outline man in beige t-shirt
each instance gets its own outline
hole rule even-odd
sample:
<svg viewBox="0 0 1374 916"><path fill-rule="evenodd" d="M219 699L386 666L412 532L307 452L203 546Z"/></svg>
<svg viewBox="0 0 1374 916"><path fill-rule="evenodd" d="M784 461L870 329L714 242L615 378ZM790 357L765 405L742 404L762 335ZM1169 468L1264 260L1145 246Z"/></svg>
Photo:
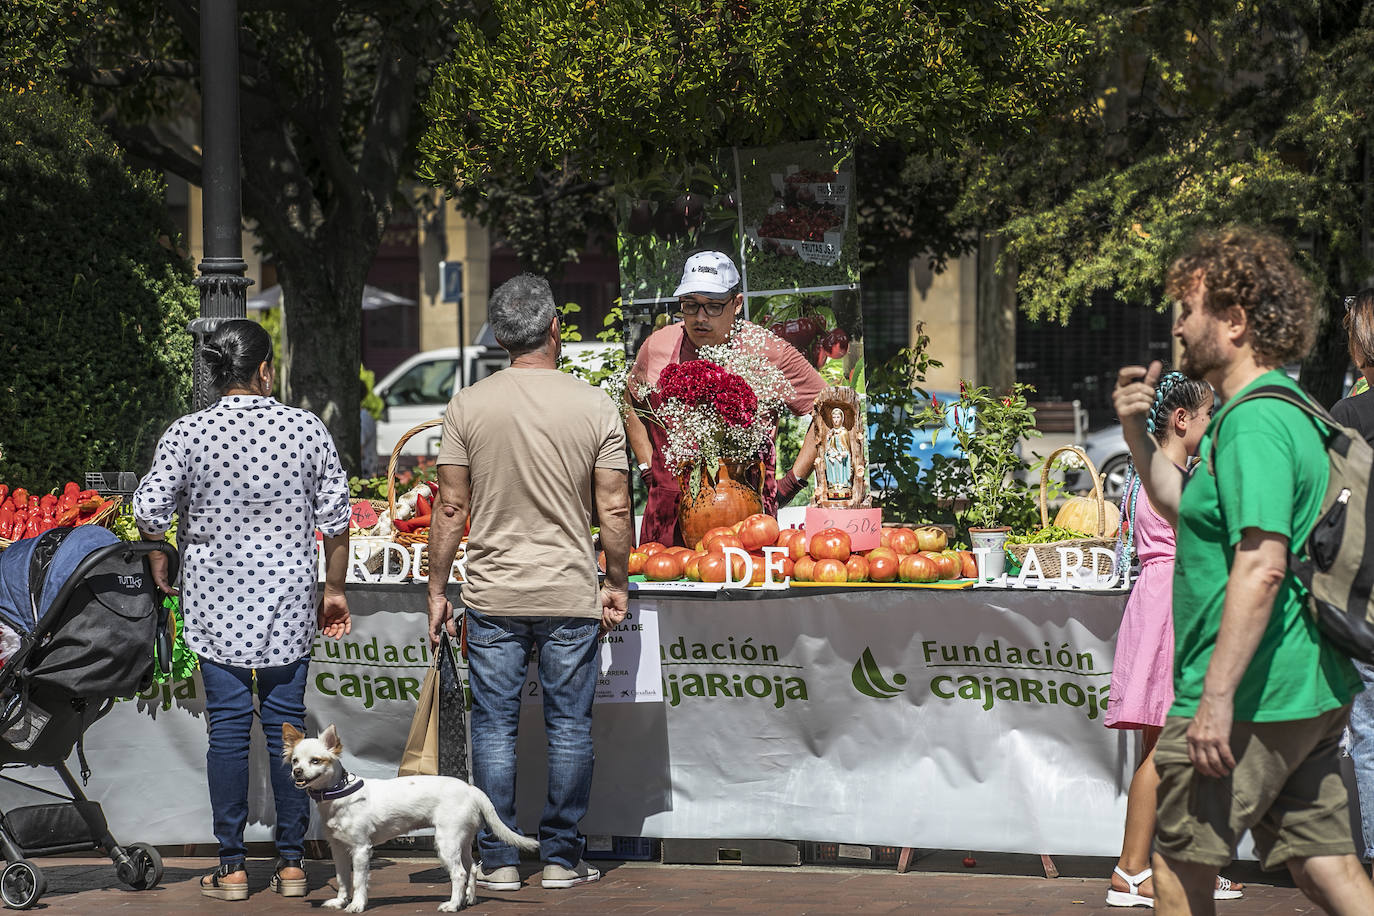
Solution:
<svg viewBox="0 0 1374 916"><path fill-rule="evenodd" d="M537 647L548 743L548 799L539 830L544 888L565 888L599 879L599 871L582 860L584 840L577 827L588 806L592 774L591 712L598 672L598 635L625 619L631 527L625 436L619 412L605 393L557 369L561 330L548 284L541 277L522 275L503 284L491 297L488 319L498 341L511 353L511 366L459 392L447 407L438 462L440 493L429 542L431 570L450 569L467 516L472 516L462 596L466 614L472 711L473 783L488 795L503 822L515 829L516 728L530 650ZM518 852L485 829L478 835L481 860L476 883L487 890L519 890ZM442 627L457 635L443 577L430 577L428 602L431 639L437 642ZM606 556L606 580L599 589L590 528L596 515Z"/></svg>

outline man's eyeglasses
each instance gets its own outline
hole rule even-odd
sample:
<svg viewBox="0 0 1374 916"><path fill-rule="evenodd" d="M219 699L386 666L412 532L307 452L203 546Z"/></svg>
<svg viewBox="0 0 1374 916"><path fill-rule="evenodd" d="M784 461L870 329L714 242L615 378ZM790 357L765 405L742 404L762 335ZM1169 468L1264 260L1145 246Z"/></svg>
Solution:
<svg viewBox="0 0 1374 916"><path fill-rule="evenodd" d="M715 301L709 300L701 303L691 300L679 300L678 304L680 313L684 315L694 315L700 310L704 310L706 314L711 317L720 316L731 300Z"/></svg>

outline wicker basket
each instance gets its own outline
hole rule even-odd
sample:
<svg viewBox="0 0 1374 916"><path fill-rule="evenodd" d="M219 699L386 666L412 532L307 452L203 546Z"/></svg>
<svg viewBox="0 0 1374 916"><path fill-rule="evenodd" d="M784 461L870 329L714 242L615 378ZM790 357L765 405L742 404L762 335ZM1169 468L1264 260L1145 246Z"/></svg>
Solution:
<svg viewBox="0 0 1374 916"><path fill-rule="evenodd" d="M396 519L396 469L403 446L409 439L426 429L442 425L443 419L434 419L414 426L400 437L393 449L387 469L387 510L394 523ZM427 528L417 532L402 532L394 529L392 537L395 542L408 546L417 543L428 543L429 530Z"/></svg>
<svg viewBox="0 0 1374 916"><path fill-rule="evenodd" d="M1065 452L1077 454L1088 470L1093 484L1092 497L1097 503L1098 530L1096 536L1041 543L1007 545L1006 549L1024 566L1029 550L1035 548L1037 560L1046 578L1059 578L1061 574L1059 548L1078 548L1084 555L1084 568L1103 578L1111 576L1113 559L1088 553L1094 546L1115 550L1116 536L1107 537L1105 532L1106 510L1101 488L1101 478L1096 467L1084 451L1072 445L1059 448L1050 453L1041 467L1041 483L1039 495L1039 505L1043 529L1050 526L1046 496L1048 473L1056 457Z"/></svg>

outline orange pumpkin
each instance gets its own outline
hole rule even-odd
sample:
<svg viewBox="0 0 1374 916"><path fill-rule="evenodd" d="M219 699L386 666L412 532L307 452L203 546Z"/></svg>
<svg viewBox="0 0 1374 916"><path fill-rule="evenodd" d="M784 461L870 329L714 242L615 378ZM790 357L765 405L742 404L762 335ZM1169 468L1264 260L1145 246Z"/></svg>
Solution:
<svg viewBox="0 0 1374 916"><path fill-rule="evenodd" d="M1105 523L1101 536L1098 529L1098 505L1095 500L1087 497L1071 497L1060 509L1054 518L1054 525L1080 532L1092 537L1103 537L1110 538L1116 536L1120 525L1120 512L1114 504L1107 502L1102 503L1105 510Z"/></svg>

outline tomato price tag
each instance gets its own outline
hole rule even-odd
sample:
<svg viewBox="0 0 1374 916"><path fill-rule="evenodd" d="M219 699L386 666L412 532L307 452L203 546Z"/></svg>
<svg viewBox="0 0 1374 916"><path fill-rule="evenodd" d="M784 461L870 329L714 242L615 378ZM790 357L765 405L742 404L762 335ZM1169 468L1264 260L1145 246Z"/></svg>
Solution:
<svg viewBox="0 0 1374 916"><path fill-rule="evenodd" d="M368 501L360 501L352 505L350 521L351 526L357 528L369 528L377 524L378 518L375 508Z"/></svg>
<svg viewBox="0 0 1374 916"><path fill-rule="evenodd" d="M880 545L882 521L882 510L878 508L856 509L836 509L808 507L806 511L805 530L808 542L817 533L828 528L839 528L850 535L851 550L858 551L871 549Z"/></svg>

